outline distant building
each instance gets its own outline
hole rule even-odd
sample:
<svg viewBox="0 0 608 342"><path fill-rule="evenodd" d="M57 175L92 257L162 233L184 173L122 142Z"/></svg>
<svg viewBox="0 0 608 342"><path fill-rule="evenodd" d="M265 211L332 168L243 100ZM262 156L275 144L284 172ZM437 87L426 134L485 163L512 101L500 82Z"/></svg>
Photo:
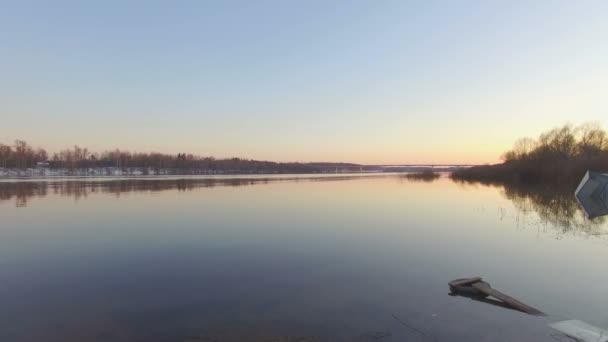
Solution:
<svg viewBox="0 0 608 342"><path fill-rule="evenodd" d="M47 162L37 162L36 167L39 168L48 168L50 164Z"/></svg>

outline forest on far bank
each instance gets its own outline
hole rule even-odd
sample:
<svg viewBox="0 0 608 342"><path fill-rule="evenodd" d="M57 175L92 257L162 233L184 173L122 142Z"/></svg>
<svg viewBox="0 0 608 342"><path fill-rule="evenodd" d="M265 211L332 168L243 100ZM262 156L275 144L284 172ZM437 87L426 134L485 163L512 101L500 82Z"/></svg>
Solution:
<svg viewBox="0 0 608 342"><path fill-rule="evenodd" d="M78 170L96 168L116 168L125 169L134 168L158 170L176 170L186 174L193 170L204 170L212 173L216 172L269 173L307 173L324 172L326 168L339 166L348 167L354 167L354 164L338 164L326 165L322 163L285 163L234 158L218 159L211 157L204 157L186 153L168 154L154 152L148 153L132 152L116 149L94 154L87 149L77 146L49 155L44 148L33 148L26 141L16 140L13 145L0 144L0 168L11 169L22 169L35 168L40 166L52 169Z"/></svg>

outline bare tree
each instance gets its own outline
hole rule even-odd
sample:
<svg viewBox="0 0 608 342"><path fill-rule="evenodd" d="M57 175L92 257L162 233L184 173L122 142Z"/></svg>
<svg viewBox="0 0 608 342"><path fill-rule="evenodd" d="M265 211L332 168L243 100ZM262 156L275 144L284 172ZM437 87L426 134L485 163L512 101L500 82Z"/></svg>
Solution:
<svg viewBox="0 0 608 342"><path fill-rule="evenodd" d="M25 141L21 140L15 140L14 147L14 151L16 163L16 167L21 168L26 168L31 166L34 161L34 152L32 148Z"/></svg>
<svg viewBox="0 0 608 342"><path fill-rule="evenodd" d="M0 144L0 165L2 165L2 167L7 168L8 166L9 160L11 156L12 152L11 146Z"/></svg>
<svg viewBox="0 0 608 342"><path fill-rule="evenodd" d="M573 129L571 125L566 125L560 128L555 128L547 132L540 135L538 142L538 147L535 151L538 157L545 158L552 158L567 159L573 156L575 152L576 140Z"/></svg>
<svg viewBox="0 0 608 342"><path fill-rule="evenodd" d="M593 123L589 123L579 126L576 130L578 137L577 152L583 156L590 157L598 154L602 151L608 149L608 138L606 132L600 128L599 123L595 122Z"/></svg>
<svg viewBox="0 0 608 342"><path fill-rule="evenodd" d="M47 151L41 148L38 148L35 153L35 160L38 162L44 162L48 160L48 156Z"/></svg>
<svg viewBox="0 0 608 342"><path fill-rule="evenodd" d="M532 139L527 137L526 138L522 138L517 140L514 145L513 150L514 153L516 158L521 159L526 159L531 152L533 151L536 146L536 142Z"/></svg>

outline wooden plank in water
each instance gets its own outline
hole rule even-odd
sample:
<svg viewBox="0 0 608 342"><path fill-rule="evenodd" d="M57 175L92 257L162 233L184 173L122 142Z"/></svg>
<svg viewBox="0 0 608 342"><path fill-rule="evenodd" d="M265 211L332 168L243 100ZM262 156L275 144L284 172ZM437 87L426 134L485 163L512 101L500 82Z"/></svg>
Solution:
<svg viewBox="0 0 608 342"><path fill-rule="evenodd" d="M453 281L448 284L451 286L464 286L469 285L480 281L483 279L480 277L474 277L472 278L468 278L458 279Z"/></svg>
<svg viewBox="0 0 608 342"><path fill-rule="evenodd" d="M544 313L537 309L527 305L499 291L492 288L485 283L479 282L471 284L472 286L477 289L481 292L500 300L513 307L523 312L530 314L531 315L542 316L546 315Z"/></svg>

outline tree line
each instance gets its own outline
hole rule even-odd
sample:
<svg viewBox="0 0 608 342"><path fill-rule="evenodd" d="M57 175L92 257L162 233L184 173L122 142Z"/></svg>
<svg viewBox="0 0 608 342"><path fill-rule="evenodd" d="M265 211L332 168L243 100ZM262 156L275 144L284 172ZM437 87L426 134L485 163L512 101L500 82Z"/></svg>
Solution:
<svg viewBox="0 0 608 342"><path fill-rule="evenodd" d="M236 158L217 159L213 157L204 157L186 153L166 154L154 152L148 153L131 152L118 149L105 151L100 153L92 153L86 148L75 146L50 155L42 148L34 148L22 140L16 140L13 145L0 144L0 167L21 169L34 168L40 166L48 167L52 169L66 169L70 170L96 168L107 168L111 167L123 169L139 168L146 170L170 170L174 173L188 174L201 173L307 173L323 172L323 167L315 164L303 163L284 163Z"/></svg>
<svg viewBox="0 0 608 342"><path fill-rule="evenodd" d="M29 168L35 166L38 162L42 162L48 159L47 153L44 149L40 148L35 149L22 140L15 140L15 141L13 146L2 144L0 142L0 167L7 168Z"/></svg>
<svg viewBox="0 0 608 342"><path fill-rule="evenodd" d="M457 171L451 176L456 179L475 181L504 183L505 182L536 183L550 183L554 185L564 185L571 188L579 182L587 170L592 170L602 172L608 172L608 133L600 127L599 123L587 123L576 127L569 124L555 128L541 134L537 139L527 138L520 139L515 142L513 148L502 155L503 164L474 167Z"/></svg>
<svg viewBox="0 0 608 342"><path fill-rule="evenodd" d="M507 163L511 162L535 160L557 160L562 161L578 159L590 159L599 157L608 152L608 134L596 123L588 123L577 127L566 125L551 130L541 134L538 139L524 138L517 140L512 149L503 154L502 159Z"/></svg>

